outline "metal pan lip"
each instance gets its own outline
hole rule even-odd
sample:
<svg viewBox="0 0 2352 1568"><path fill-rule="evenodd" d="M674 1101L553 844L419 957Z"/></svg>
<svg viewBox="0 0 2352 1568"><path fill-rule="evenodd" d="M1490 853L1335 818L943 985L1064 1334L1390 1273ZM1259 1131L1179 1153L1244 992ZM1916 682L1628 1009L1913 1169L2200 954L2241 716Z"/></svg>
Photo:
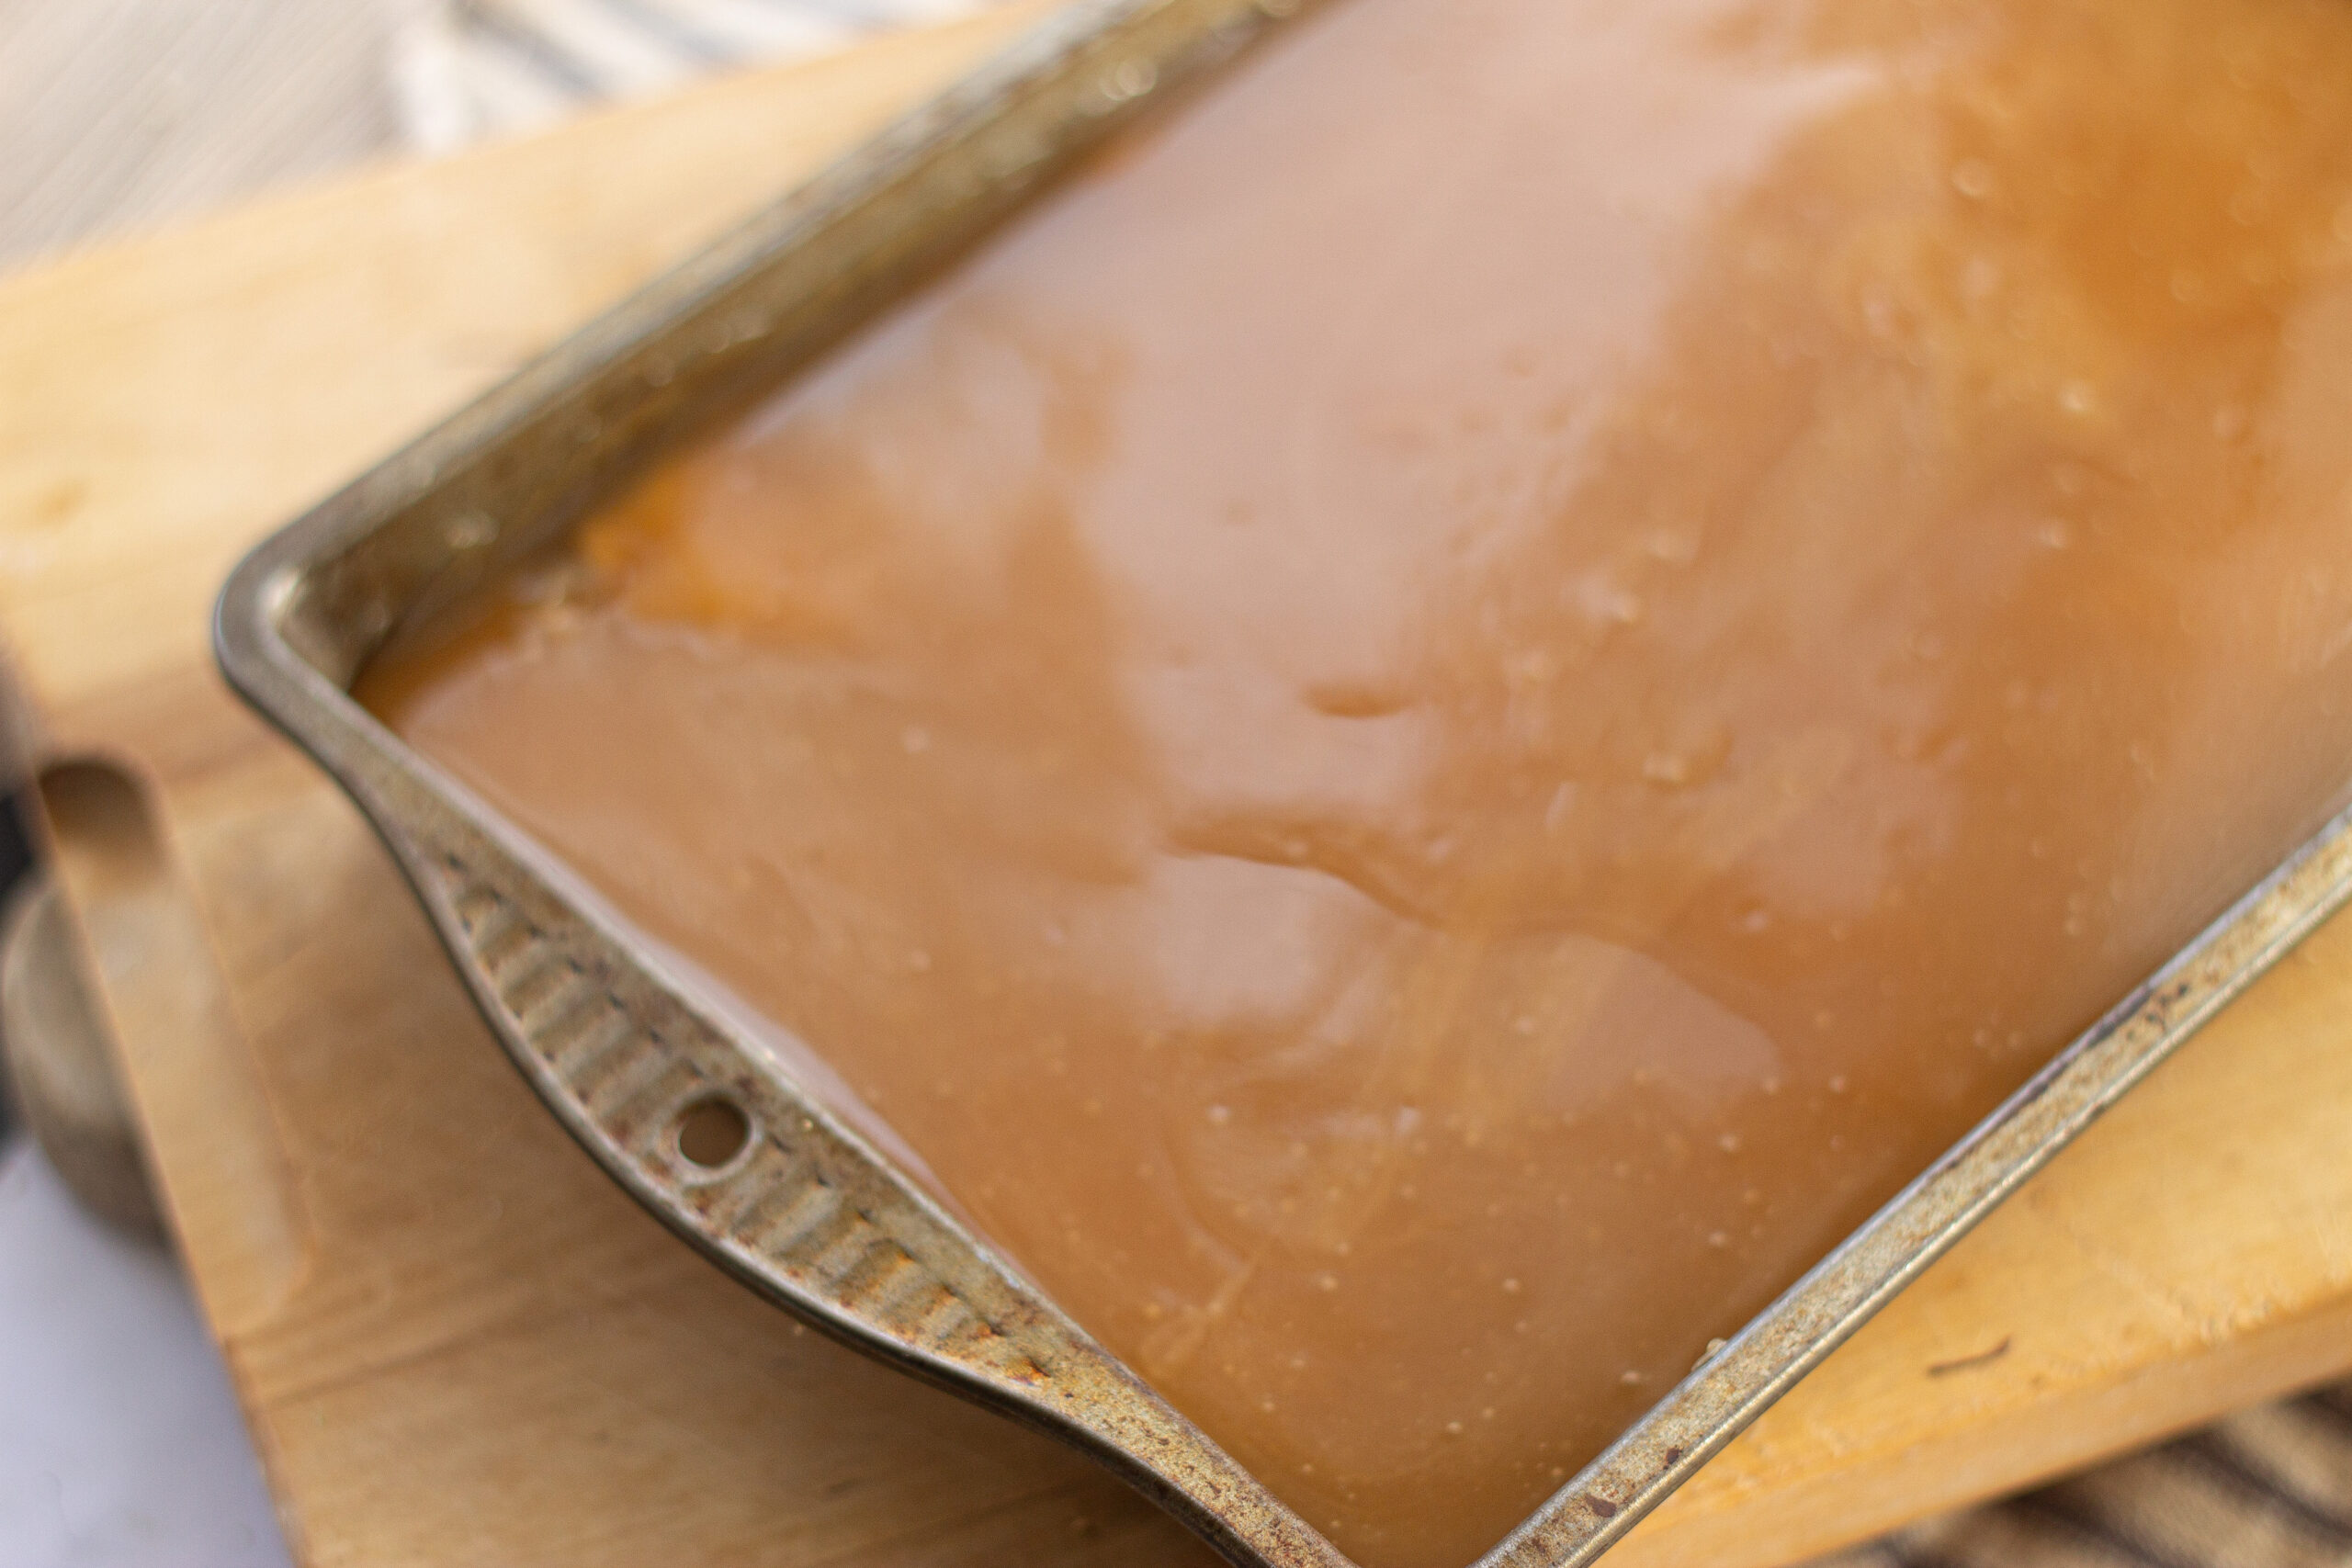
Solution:
<svg viewBox="0 0 2352 1568"><path fill-rule="evenodd" d="M359 552L441 510L444 557L423 567L428 589L481 542L460 476L532 448L530 433L625 367L655 362L692 327L707 339L733 291L812 254L921 173L978 152L983 182L1015 183L1054 157L992 148L989 140L1050 99L1091 138L1297 8L1297 0L1082 0L1025 34L1001 55L741 228L664 275L262 542L233 570L214 611L215 655L232 688L337 780L400 862L494 1035L573 1137L621 1184L687 1242L771 1300L865 1352L1080 1446L1171 1511L1231 1562L1251 1568L1348 1568L1348 1560L1054 1306L1010 1263L768 1056L526 835L377 723L338 683L350 673L295 634L298 606L317 624L320 581ZM2352 808L2344 809L1712 1355L1473 1567L1582 1568L1600 1556L1711 1457L2289 950L2352 897ZM727 1190L755 1176L748 1162L706 1173L647 1156L642 1127L617 1122L553 1066L459 905L479 896L529 908L566 962L594 972L695 1043L655 1037L656 1051L707 1062L732 1051L756 1066L754 1131L797 1127L873 1199L912 1258L1042 1373L1030 1383L1003 1375L1003 1357L973 1359L746 1246L718 1217ZM331 612L308 640L370 646L385 628L336 622ZM487 880L469 893L449 874L458 860Z"/></svg>

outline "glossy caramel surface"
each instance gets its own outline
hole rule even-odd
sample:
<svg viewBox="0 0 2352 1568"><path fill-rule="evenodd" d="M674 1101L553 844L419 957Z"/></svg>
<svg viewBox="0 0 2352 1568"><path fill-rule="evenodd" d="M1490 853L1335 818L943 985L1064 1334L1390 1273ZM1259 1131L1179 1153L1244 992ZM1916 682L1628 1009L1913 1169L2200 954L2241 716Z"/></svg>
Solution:
<svg viewBox="0 0 2352 1568"><path fill-rule="evenodd" d="M810 1045L1053 1297L1369 1568L1466 1563L2325 818L2352 767L2352 11L2330 0L1335 0L1159 127L1122 145L959 269L742 421L659 468L462 628L368 672L362 698L667 942Z"/></svg>

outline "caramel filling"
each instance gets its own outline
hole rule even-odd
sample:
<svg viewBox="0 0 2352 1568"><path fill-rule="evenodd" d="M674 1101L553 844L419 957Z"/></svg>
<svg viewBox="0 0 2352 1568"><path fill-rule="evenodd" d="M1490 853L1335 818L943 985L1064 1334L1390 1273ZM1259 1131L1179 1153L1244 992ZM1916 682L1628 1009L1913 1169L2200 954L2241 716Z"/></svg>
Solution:
<svg viewBox="0 0 2352 1568"><path fill-rule="evenodd" d="M1477 1554L2326 818L2352 764L2352 7L2306 0L1333 0L1155 128L1128 139L967 263L738 423L659 467L458 632L368 672L364 700L666 942L817 1051L1053 1298L1369 1568L1455 1568Z"/></svg>

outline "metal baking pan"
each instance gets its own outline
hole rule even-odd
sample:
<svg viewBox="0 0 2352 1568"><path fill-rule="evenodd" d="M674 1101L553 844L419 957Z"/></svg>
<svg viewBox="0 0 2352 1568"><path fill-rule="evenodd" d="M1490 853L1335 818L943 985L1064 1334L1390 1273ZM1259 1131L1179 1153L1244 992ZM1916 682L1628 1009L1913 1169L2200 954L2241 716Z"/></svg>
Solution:
<svg viewBox="0 0 2352 1568"><path fill-rule="evenodd" d="M1087 1450L1167 1507L1236 1564L1345 1568L1346 1559L1084 1332L761 1045L757 1025L724 1014L548 855L358 708L345 688L382 643L559 535L654 453L789 375L961 253L1108 132L1247 45L1297 0L1085 0L747 226L654 283L266 541L236 569L217 608L217 654L231 683L342 783L401 862L493 1031L541 1098L608 1172L681 1235L762 1293L850 1344ZM2352 891L2352 813L2330 825L1766 1310L1482 1560L1481 1568L1560 1568L1589 1562ZM681 1151L681 1126L714 1100L744 1118L741 1150L712 1168Z"/></svg>

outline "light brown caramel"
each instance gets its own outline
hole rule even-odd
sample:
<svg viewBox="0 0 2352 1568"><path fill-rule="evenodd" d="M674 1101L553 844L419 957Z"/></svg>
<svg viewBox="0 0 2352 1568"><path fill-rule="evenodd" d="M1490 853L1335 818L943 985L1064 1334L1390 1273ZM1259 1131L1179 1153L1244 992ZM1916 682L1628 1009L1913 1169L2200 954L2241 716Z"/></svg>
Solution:
<svg viewBox="0 0 2352 1568"><path fill-rule="evenodd" d="M368 675L366 700L665 941L813 1046L1050 1293L1346 1550L1374 1568L1454 1568L1476 1554L2325 818L2352 759L2352 6L2311 0L1336 0L1157 130L1131 139L970 262L735 426L655 471L460 634Z"/></svg>

